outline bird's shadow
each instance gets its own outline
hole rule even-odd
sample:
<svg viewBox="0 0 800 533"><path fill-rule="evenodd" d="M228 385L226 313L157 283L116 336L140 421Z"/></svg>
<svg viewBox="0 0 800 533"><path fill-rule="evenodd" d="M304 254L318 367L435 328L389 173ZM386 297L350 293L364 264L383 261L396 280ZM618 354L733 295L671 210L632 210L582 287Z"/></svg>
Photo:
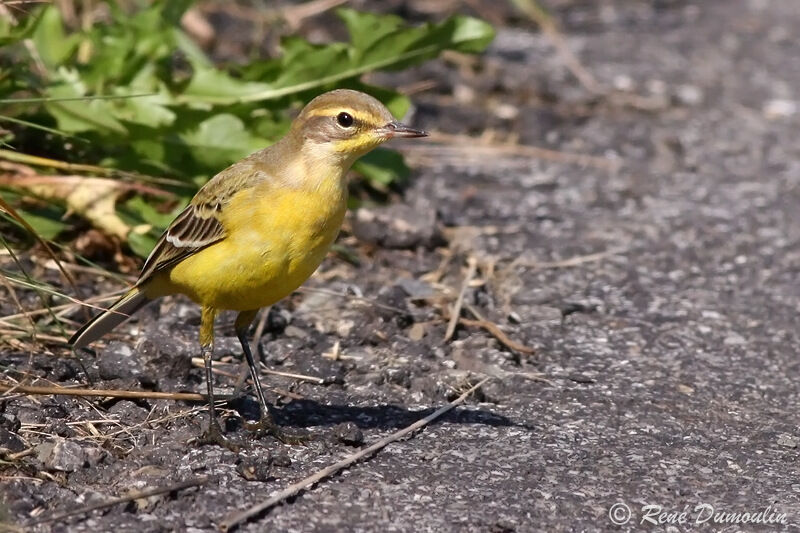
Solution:
<svg viewBox="0 0 800 533"><path fill-rule="evenodd" d="M378 429L387 430L404 428L436 411L441 406L418 409L408 409L404 407L389 404L373 406L333 405L324 404L308 399L293 401L284 407L271 410L276 421L280 426L306 428L310 427L333 426L344 423L353 423L361 429ZM432 421L431 425L444 423L485 425L490 426L518 426L515 422L505 416L481 409L456 407ZM229 406L239 412L244 417L249 419L258 418L258 402L248 397L243 397L229 402Z"/></svg>

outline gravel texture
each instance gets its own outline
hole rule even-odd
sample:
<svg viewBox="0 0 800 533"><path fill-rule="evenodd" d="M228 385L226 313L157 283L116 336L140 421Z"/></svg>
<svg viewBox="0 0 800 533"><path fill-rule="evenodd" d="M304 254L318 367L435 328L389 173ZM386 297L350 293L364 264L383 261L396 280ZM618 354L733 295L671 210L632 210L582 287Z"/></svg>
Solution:
<svg viewBox="0 0 800 533"><path fill-rule="evenodd" d="M495 377L476 397L424 429L242 527L242 531L544 531L669 530L649 505L661 507L678 531L790 530L800 526L798 314L800 310L800 94L800 11L791 0L552 2L570 44L601 85L619 90L611 96L590 94L571 77L544 37L519 17L501 28L489 52L476 64L431 64L404 74L383 75L387 84L433 79L438 87L417 96L416 126L459 134L511 131L525 144L619 160L619 170L482 151L463 144L453 150L404 145L417 174L399 204L354 215L352 225L360 267L331 257L309 285L349 296L306 291L272 309L260 347L268 368L322 377L325 385L267 376L272 399L279 399L279 423L322 435L306 446L286 446L268 438L251 440L234 412L252 416L257 409L251 397L229 404L228 433L251 444L241 453L186 444L206 424L201 404L13 397L0 403L0 445L13 451L35 446L35 452L3 467L2 494L7 519L15 523L141 489L212 475L207 484L38 527L38 531L213 531L221 519L421 418L486 373ZM202 371L192 364L199 311L181 299L150 307L86 364L96 387L203 391ZM536 349L534 356L510 350L484 329L462 324L447 344L442 309L458 295L471 257L479 267L466 290L463 317L473 319L469 306L501 328L512 340ZM754 514L770 506L784 523L696 525L709 511ZM84 379L75 361L42 356L34 358L34 371L66 384ZM219 327L218 368L236 374L239 349L228 320ZM28 354L6 353L3 364L26 366ZM218 389L229 391L234 379L220 375Z"/></svg>

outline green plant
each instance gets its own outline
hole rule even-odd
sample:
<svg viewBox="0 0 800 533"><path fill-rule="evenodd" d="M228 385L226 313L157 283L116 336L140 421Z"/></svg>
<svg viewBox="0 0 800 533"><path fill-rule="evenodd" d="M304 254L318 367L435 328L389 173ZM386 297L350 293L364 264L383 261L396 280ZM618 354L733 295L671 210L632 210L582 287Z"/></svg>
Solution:
<svg viewBox="0 0 800 533"><path fill-rule="evenodd" d="M377 70L401 69L431 59L447 49L473 54L484 49L494 36L488 23L459 15L437 24L409 27L401 18L339 9L338 15L350 34L349 42L315 45L295 36L284 38L280 58L252 62L235 68L218 68L180 28L180 19L192 1L161 0L128 15L115 2L108 2L110 18L87 29L68 29L57 7L47 5L15 25L0 17L0 97L5 106L0 114L0 125L7 127L1 141L21 152L1 151L0 158L58 171L60 177L67 168L72 176L98 175L107 179L113 202L103 204L104 213L86 211L98 206L73 203L82 186L80 180L66 195L50 194L43 186L32 187L24 175L0 183L0 187L19 192L6 196L37 230L53 238L68 227L62 216L69 210L94 221L116 219L133 251L145 256L174 213L184 205L200 185L225 166L275 141L290 125L286 109L301 104L321 92L338 86L363 89L379 98L399 117L409 109L409 99L389 89L366 86L358 79L365 73ZM378 151L355 167L367 180L384 185L400 179L408 172L401 158L392 152ZM122 192L131 192L130 183L149 183L168 193L171 200L156 206L142 198L153 198L140 188L124 202L115 202ZM22 205L33 195L43 202ZM84 192L91 195L100 182L96 181ZM35 159L31 156L47 156L48 160Z"/></svg>

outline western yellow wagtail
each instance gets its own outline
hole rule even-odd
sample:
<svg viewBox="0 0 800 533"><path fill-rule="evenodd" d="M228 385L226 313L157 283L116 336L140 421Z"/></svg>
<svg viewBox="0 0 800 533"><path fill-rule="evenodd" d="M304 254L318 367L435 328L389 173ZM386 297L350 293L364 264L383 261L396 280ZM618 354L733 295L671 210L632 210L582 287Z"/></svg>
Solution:
<svg viewBox="0 0 800 533"><path fill-rule="evenodd" d="M242 346L261 408L261 421L253 427L287 441L294 440L278 428L270 414L245 333L259 309L277 302L295 290L318 268L338 233L345 214L347 194L346 173L356 159L390 139L400 137L424 137L426 133L397 122L385 106L370 96L353 90L335 90L316 97L298 115L286 136L270 147L257 152L223 170L203 186L163 234L146 261L136 284L107 310L83 326L69 341L76 350L102 337L153 298L182 293L202 307L199 337L205 368L209 405L209 427L201 441L233 447L223 435L215 416L212 376L213 325L219 310L239 311L234 327Z"/></svg>

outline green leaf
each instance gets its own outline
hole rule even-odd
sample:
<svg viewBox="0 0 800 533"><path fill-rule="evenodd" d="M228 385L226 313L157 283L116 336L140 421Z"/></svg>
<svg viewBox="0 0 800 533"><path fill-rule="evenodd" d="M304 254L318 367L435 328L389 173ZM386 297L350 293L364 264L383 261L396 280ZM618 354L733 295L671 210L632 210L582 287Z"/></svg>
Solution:
<svg viewBox="0 0 800 533"><path fill-rule="evenodd" d="M401 154L387 149L378 148L367 154L357 161L353 169L375 184L386 186L392 183L397 183L407 178L410 174L410 170L405 163Z"/></svg>
<svg viewBox="0 0 800 533"><path fill-rule="evenodd" d="M225 104L251 100L253 96L268 90L268 86L262 83L237 80L220 70L196 64L194 74L189 83L183 91L180 100L184 102L199 102L215 104Z"/></svg>
<svg viewBox="0 0 800 533"><path fill-rule="evenodd" d="M348 83L344 87L367 93L381 101L390 111L396 118L401 119L406 115L411 107L411 102L408 97L398 92L391 89L366 84L356 81Z"/></svg>
<svg viewBox="0 0 800 533"><path fill-rule="evenodd" d="M188 200L181 205L181 207L169 213L161 213L152 205L147 202L140 196L136 196L124 203L125 208L137 214L141 220L154 227L159 232L169 226L169 225L188 202Z"/></svg>
<svg viewBox="0 0 800 533"><path fill-rule="evenodd" d="M21 17L17 28L0 16L0 21L0 87L0 98L7 100L0 121L9 132L1 140L68 162L102 163L110 168L181 179L191 189L198 187L217 171L280 138L287 130L291 120L286 108L306 102L323 91L343 86L368 92L386 104L395 117L402 118L411 106L408 98L390 89L367 85L360 80L362 74L378 70L394 70L418 64L448 50L470 53L482 51L495 34L487 23L460 15L438 23L412 26L398 16L370 14L343 8L337 12L349 34L349 41L316 45L295 36L283 40L281 57L228 68L217 65L180 28L181 17L194 0L135 1L129 2L103 1L110 15L97 20L90 28L72 29L64 24L55 3L37 10L35 15ZM409 174L401 156L385 149L366 155L355 167L375 187L386 187ZM162 215L136 195L126 204L117 204L118 214L160 229L172 215ZM158 236L154 230L143 235L134 231L130 236L131 248L145 256ZM47 221L59 223L58 218L33 212ZM73 100L43 101L49 97ZM48 231L61 231L53 224ZM33 58L28 43L35 46Z"/></svg>
<svg viewBox="0 0 800 533"><path fill-rule="evenodd" d="M42 11L32 35L32 40L40 60L49 70L54 70L64 62L68 57L72 55L81 38L80 34L65 35L60 13L54 6L47 6Z"/></svg>
<svg viewBox="0 0 800 533"><path fill-rule="evenodd" d="M109 24L97 24L86 34L91 41L91 56L80 65L82 80L90 87L97 89L99 85L118 88L127 85L145 69L154 72L160 61L167 61L176 50L179 31L166 14L172 1L159 1L132 14L127 13L115 2L107 2L113 14L113 21Z"/></svg>
<svg viewBox="0 0 800 533"><path fill-rule="evenodd" d="M161 14L161 16L166 24L170 26L179 26L182 18L185 13L192 5L196 3L196 0L163 0L158 3Z"/></svg>
<svg viewBox="0 0 800 533"><path fill-rule="evenodd" d="M17 23L10 17L0 17L0 47L18 43L30 37L37 26L41 21L41 10L39 13L23 19L21 23Z"/></svg>
<svg viewBox="0 0 800 533"><path fill-rule="evenodd" d="M88 99L83 101L79 100L71 101L53 101L45 103L45 107L57 120L59 129L68 132L81 132L96 130L106 133L115 133L123 135L127 134L127 128L114 117L113 106L108 100ZM84 96L84 88L79 81L72 84L63 84L50 87L47 91L47 95L53 97L71 97Z"/></svg>
<svg viewBox="0 0 800 533"><path fill-rule="evenodd" d="M176 115L174 111L167 107L171 102L171 98L164 93L147 96L139 96L110 101L114 116L118 119L143 125L155 128L169 126L175 121ZM121 91L126 91L129 89L120 89L118 94L125 94Z"/></svg>
<svg viewBox="0 0 800 533"><path fill-rule="evenodd" d="M66 137L72 137L72 135L62 131L44 126L33 122L4 115L0 115L0 122L5 121L10 122L31 128L40 130L55 135Z"/></svg>
<svg viewBox="0 0 800 533"><path fill-rule="evenodd" d="M342 19L345 24L350 35L350 42L353 49L360 51L366 50L387 35L397 32L402 29L404 22L402 18L394 15L381 15L359 12L355 10L346 8L342 8L337 11L337 15Z"/></svg>
<svg viewBox="0 0 800 533"><path fill-rule="evenodd" d="M17 211L39 235L42 238L46 240L52 240L69 226L60 220L60 216L63 214L52 208L33 212L18 208Z"/></svg>
<svg viewBox="0 0 800 533"><path fill-rule="evenodd" d="M371 71L404 68L434 57L446 49L473 53L484 49L494 37L494 31L489 24L474 18L462 16L452 17L441 23L412 27L403 26L398 17L360 13L350 9L339 9L338 14L345 22L351 34L352 44L335 43L318 47L293 37L283 41L284 56L279 60L280 68L276 68L275 62L257 63L245 69L245 78L254 79L253 74L246 71L252 68L263 74L279 74L273 79L258 78L262 83L234 80L203 70L198 71L188 89L178 99L186 101L203 101L214 104L228 104L271 100L308 91L329 87Z"/></svg>
<svg viewBox="0 0 800 533"><path fill-rule="evenodd" d="M495 32L491 25L482 20L470 17L454 17L446 22L443 26L443 33L449 34L454 46L452 49L464 53L479 53L485 50L494 38Z"/></svg>
<svg viewBox="0 0 800 533"><path fill-rule="evenodd" d="M195 159L210 168L219 170L269 144L267 140L253 135L246 129L244 124L238 117L228 114L218 114L200 123L196 130L181 135Z"/></svg>
<svg viewBox="0 0 800 533"><path fill-rule="evenodd" d="M157 241L157 237L152 236L149 232L142 234L135 232L130 232L128 235L128 244L133 252L139 256L144 258L148 257L153 248L154 248Z"/></svg>

